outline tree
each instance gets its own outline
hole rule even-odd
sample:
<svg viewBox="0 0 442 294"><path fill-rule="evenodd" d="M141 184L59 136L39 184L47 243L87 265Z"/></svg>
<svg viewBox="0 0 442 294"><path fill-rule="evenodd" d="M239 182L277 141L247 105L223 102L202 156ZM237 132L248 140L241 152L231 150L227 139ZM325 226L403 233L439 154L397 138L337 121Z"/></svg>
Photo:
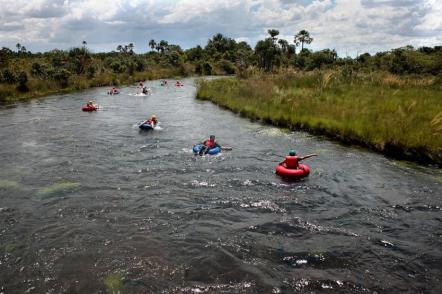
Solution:
<svg viewBox="0 0 442 294"><path fill-rule="evenodd" d="M297 44L301 43L301 52L304 48L304 43L306 44L310 44L313 40L312 36L311 38L309 32L305 30L301 30L296 36L295 34L294 40L295 44Z"/></svg>
<svg viewBox="0 0 442 294"><path fill-rule="evenodd" d="M149 46L153 51L155 49L157 44L156 43L154 39L151 39L148 44L149 44Z"/></svg>
<svg viewBox="0 0 442 294"><path fill-rule="evenodd" d="M83 48L85 48L87 44L87 43L84 39L82 42Z"/></svg>
<svg viewBox="0 0 442 294"><path fill-rule="evenodd" d="M271 38L274 44L274 42L275 42L277 38L275 38L279 35L279 31L275 29L269 29L268 32L271 37Z"/></svg>
<svg viewBox="0 0 442 294"><path fill-rule="evenodd" d="M20 52L21 48L21 44L19 43L17 43L16 46L18 52Z"/></svg>
<svg viewBox="0 0 442 294"><path fill-rule="evenodd" d="M123 48L123 46L122 45L118 45L116 49L118 50L116 51L122 52Z"/></svg>
<svg viewBox="0 0 442 294"><path fill-rule="evenodd" d="M134 50L134 45L133 43L129 43L127 47L128 50L127 50L129 54L134 54L133 48Z"/></svg>
<svg viewBox="0 0 442 294"><path fill-rule="evenodd" d="M279 39L281 40L278 40L278 43L281 47L282 52L285 53L288 51L289 45L287 41L283 39Z"/></svg>
<svg viewBox="0 0 442 294"><path fill-rule="evenodd" d="M168 42L164 40L161 40L156 46L157 51L161 51L161 53L164 53L168 48Z"/></svg>

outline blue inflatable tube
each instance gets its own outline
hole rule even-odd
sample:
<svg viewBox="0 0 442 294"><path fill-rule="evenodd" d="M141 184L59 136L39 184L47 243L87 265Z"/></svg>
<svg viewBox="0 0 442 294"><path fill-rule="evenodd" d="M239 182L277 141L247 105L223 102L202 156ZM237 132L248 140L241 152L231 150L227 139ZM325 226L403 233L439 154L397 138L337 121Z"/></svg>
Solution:
<svg viewBox="0 0 442 294"><path fill-rule="evenodd" d="M153 128L150 124L146 124L142 123L144 124L139 125L139 128L145 130L152 130Z"/></svg>
<svg viewBox="0 0 442 294"><path fill-rule="evenodd" d="M214 155L219 153L220 151L221 153L221 148L219 147L216 147L209 149L207 153L206 154ZM204 145L202 144L198 144L193 147L193 153L195 154L199 154Z"/></svg>

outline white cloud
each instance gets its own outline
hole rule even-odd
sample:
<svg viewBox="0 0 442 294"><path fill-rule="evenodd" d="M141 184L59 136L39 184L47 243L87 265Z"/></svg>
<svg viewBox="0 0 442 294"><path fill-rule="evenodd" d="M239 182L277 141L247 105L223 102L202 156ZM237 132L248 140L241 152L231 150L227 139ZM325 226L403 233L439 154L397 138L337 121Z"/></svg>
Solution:
<svg viewBox="0 0 442 294"><path fill-rule="evenodd" d="M148 39L165 39L172 43L178 43L185 48L199 44L204 45L211 36L219 32L238 40L246 40L253 46L256 41L265 37L269 28L280 29L281 36L291 42L295 33L302 29L308 29L315 41L309 46L314 49L335 48L341 55L348 51L352 54L368 51L372 53L410 44L417 46L428 46L441 45L442 27L442 1L438 0L223 0L93 0L1 0L0 21L0 46L13 47L18 41L31 50L49 50L55 48L67 48L80 45L82 40L86 40L90 48L97 50L114 50L117 44L134 43L137 51L146 51Z"/></svg>

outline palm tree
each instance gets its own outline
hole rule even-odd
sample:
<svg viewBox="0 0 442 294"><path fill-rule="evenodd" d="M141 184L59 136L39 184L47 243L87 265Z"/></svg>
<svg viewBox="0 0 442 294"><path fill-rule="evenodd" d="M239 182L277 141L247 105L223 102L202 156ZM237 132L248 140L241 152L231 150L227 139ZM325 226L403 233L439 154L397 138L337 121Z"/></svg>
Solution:
<svg viewBox="0 0 442 294"><path fill-rule="evenodd" d="M268 32L269 33L271 37L273 42L275 42L277 38L275 37L279 35L279 31L275 29L269 29Z"/></svg>
<svg viewBox="0 0 442 294"><path fill-rule="evenodd" d="M21 45L22 44L18 43L17 42L16 47L18 50L19 52L21 48Z"/></svg>
<svg viewBox="0 0 442 294"><path fill-rule="evenodd" d="M123 48L122 45L118 45L116 49L117 49L117 51L121 52Z"/></svg>
<svg viewBox="0 0 442 294"><path fill-rule="evenodd" d="M165 53L163 52L168 49L168 45L169 46L167 41L163 40L161 40L157 46L157 51L159 46L159 51L161 51L161 53Z"/></svg>
<svg viewBox="0 0 442 294"><path fill-rule="evenodd" d="M87 43L84 39L82 42L83 47L85 48L87 44Z"/></svg>
<svg viewBox="0 0 442 294"><path fill-rule="evenodd" d="M301 30L296 36L295 34L294 42L299 44L300 42L301 44L301 52L303 49L304 43L306 44L310 44L313 40L312 36L311 38L309 32L305 30Z"/></svg>
<svg viewBox="0 0 442 294"><path fill-rule="evenodd" d="M278 40L278 43L281 47L282 52L285 53L289 50L288 49L289 45L287 41L283 39L279 39L281 40Z"/></svg>
<svg viewBox="0 0 442 294"><path fill-rule="evenodd" d="M151 39L148 44L149 44L149 46L153 51L156 47L156 43L154 39Z"/></svg>
<svg viewBox="0 0 442 294"><path fill-rule="evenodd" d="M133 43L129 43L128 47L127 45L128 51L130 54L133 54L134 52L133 53L134 45Z"/></svg>

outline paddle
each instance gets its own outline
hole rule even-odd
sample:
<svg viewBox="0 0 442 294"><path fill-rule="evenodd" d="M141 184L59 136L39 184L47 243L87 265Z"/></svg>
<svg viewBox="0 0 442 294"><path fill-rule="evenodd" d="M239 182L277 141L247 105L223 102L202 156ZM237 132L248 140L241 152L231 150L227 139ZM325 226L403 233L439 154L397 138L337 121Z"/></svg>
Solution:
<svg viewBox="0 0 442 294"><path fill-rule="evenodd" d="M226 151L231 151L234 149L232 147L226 146L221 146L221 150Z"/></svg>

